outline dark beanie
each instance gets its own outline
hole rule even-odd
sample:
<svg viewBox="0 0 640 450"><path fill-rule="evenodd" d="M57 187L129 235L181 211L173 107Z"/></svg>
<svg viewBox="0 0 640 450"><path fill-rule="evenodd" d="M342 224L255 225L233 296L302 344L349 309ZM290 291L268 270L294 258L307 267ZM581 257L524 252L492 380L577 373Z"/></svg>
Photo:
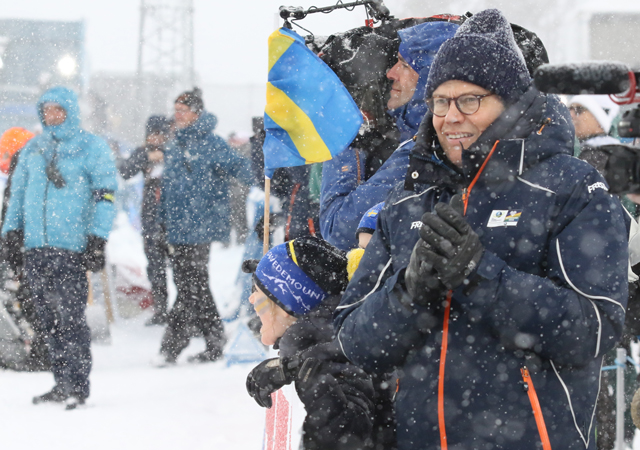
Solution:
<svg viewBox="0 0 640 450"><path fill-rule="evenodd" d="M146 136L153 134L161 134L165 135L169 134L171 125L171 121L163 116L157 115L155 116L150 116L146 123Z"/></svg>
<svg viewBox="0 0 640 450"><path fill-rule="evenodd" d="M310 236L304 236L276 246L264 255L256 267L253 278L255 283L267 296L291 315L300 316L308 313L316 308L328 296L342 294L348 282L347 271L347 260L345 254L324 240Z"/></svg>
<svg viewBox="0 0 640 450"><path fill-rule="evenodd" d="M460 26L454 37L443 44L435 58L428 79L426 97L431 97L436 89L446 81L457 80L472 83L498 95L508 103L512 103L520 97L532 83L523 55L517 47L510 24L498 9L487 9L473 16Z"/></svg>
<svg viewBox="0 0 640 450"><path fill-rule="evenodd" d="M202 92L198 87L194 87L192 91L188 91L184 92L178 96L174 103L178 103L183 104L189 107L193 113L201 114L204 109L204 105L202 97Z"/></svg>

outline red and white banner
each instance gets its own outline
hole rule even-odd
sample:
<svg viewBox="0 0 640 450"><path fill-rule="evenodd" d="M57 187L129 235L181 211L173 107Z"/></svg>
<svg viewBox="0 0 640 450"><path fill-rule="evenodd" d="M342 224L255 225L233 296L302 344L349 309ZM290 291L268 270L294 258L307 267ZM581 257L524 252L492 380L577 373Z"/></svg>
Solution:
<svg viewBox="0 0 640 450"><path fill-rule="evenodd" d="M302 424L304 420L305 414L304 406L298 398L293 385L283 387L272 395L273 406L266 413L266 417L264 443L263 450L289 450L298 449L300 443Z"/></svg>

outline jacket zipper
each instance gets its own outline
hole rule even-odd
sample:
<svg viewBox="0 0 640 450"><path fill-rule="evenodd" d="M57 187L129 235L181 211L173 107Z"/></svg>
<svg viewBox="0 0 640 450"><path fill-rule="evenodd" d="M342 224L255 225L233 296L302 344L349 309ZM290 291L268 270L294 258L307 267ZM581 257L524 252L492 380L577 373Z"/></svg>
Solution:
<svg viewBox="0 0 640 450"><path fill-rule="evenodd" d="M523 365L521 372L524 383L524 388L528 395L531 404L542 445L543 450L551 450L551 446L547 430L539 401L529 372L527 367Z"/></svg>
<svg viewBox="0 0 640 450"><path fill-rule="evenodd" d="M48 191L49 181L47 178L45 186L45 193L43 205L43 223L44 241L44 245L48 247L47 228L47 213Z"/></svg>
<svg viewBox="0 0 640 450"><path fill-rule="evenodd" d="M448 346L448 340L449 322L452 294L451 289L447 294L443 325L443 331L441 347L438 382L438 421L440 434L441 450L448 450L444 413L444 380L447 350Z"/></svg>
<svg viewBox="0 0 640 450"><path fill-rule="evenodd" d="M440 359L439 367L438 390L438 420L441 446L441 450L447 450L447 439L444 412L444 379L448 341L449 323L452 295L451 289L447 294L446 304L443 322L443 330ZM499 140L497 140L472 181L467 188L463 189L463 193L462 197L464 205L464 210L463 215L466 215L468 203L469 195L487 164L497 147ZM544 448L544 450L551 450L550 449Z"/></svg>

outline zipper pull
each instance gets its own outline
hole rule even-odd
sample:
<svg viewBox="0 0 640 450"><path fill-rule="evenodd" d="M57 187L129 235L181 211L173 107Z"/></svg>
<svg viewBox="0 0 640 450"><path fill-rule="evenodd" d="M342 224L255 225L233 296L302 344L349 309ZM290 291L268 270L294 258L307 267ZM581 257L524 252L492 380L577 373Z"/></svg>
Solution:
<svg viewBox="0 0 640 450"><path fill-rule="evenodd" d="M463 211L463 215L467 216L466 215L466 213L468 202L468 196L469 198L468 188L464 188L462 194L463 205L464 205Z"/></svg>
<svg viewBox="0 0 640 450"><path fill-rule="evenodd" d="M521 367L521 372L523 380L522 382L524 391L527 392L529 389L529 385L530 375L528 370L526 366Z"/></svg>
<svg viewBox="0 0 640 450"><path fill-rule="evenodd" d="M396 381L396 388L392 396L391 401L395 401L396 398L399 391L400 386L399 383L399 378L397 378Z"/></svg>

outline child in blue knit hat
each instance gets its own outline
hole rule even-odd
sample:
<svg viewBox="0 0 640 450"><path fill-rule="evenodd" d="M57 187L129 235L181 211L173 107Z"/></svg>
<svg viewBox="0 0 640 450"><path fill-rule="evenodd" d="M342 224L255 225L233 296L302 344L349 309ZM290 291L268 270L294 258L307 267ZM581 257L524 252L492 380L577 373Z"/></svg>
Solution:
<svg viewBox="0 0 640 450"><path fill-rule="evenodd" d="M271 408L271 394L283 386L294 382L296 390L308 413L303 425L304 449L370 449L373 411L373 384L369 376L349 363L344 356L332 349L333 337L332 314L347 284L346 258L342 252L319 238L305 236L274 247L258 263L253 276L255 291L249 298L262 322L261 337L263 343L279 349L279 357L266 360L253 369L247 379L247 390L260 406Z"/></svg>

